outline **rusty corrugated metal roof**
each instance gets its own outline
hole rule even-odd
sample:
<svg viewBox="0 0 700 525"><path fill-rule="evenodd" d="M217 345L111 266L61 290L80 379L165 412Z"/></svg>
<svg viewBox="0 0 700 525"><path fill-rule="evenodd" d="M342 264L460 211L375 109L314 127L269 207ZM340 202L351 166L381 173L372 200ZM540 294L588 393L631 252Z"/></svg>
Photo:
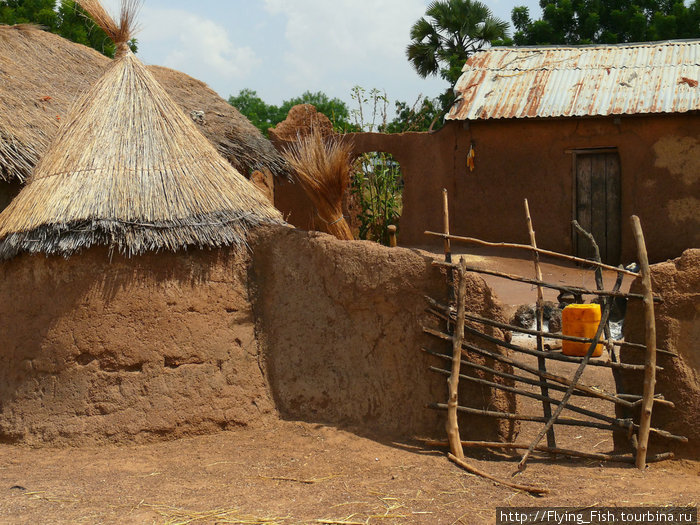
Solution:
<svg viewBox="0 0 700 525"><path fill-rule="evenodd" d="M686 112L700 109L700 40L680 40L663 42L617 45L518 47L497 47L475 53L466 63L461 76L455 87L455 94L458 98L447 118L451 120L469 120L503 118L550 117Z"/></svg>

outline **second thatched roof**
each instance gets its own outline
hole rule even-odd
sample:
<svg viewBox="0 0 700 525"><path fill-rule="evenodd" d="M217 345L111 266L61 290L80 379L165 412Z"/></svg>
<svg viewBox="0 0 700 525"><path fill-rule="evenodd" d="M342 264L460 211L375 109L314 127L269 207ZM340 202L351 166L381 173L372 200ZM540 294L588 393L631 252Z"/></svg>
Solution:
<svg viewBox="0 0 700 525"><path fill-rule="evenodd" d="M75 99L97 81L111 60L92 49L30 25L0 26L0 136L0 180L24 182L45 152ZM254 170L270 170L274 175L289 177L289 167L269 141L237 110L220 97L204 83L178 71L158 66L146 67L188 116L194 116L197 127L223 156L240 172L247 176Z"/></svg>
<svg viewBox="0 0 700 525"><path fill-rule="evenodd" d="M129 255L151 250L179 250L190 246L211 247L244 244L247 230L261 224L283 224L281 215L260 192L222 157L199 131L190 116L184 114L145 66L134 56L125 44L130 38L128 23L133 17L134 0L126 0L121 23L117 24L106 14L97 0L80 0L81 4L117 44L118 56L91 89L81 96L62 123L57 135L37 166L28 184L0 215L0 257L9 258L22 251L69 255L94 244L107 245Z"/></svg>

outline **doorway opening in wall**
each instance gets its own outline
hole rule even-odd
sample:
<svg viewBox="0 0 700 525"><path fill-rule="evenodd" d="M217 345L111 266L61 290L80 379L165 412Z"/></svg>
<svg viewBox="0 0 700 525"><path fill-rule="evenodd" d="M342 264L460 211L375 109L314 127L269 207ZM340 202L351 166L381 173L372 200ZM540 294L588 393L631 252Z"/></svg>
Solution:
<svg viewBox="0 0 700 525"><path fill-rule="evenodd" d="M400 166L390 153L382 152L368 152L360 155L355 161L351 185L349 211L351 219L350 223L358 229L358 239L375 241L387 245L389 241L388 226L397 225L402 211L402 195L404 184Z"/></svg>
<svg viewBox="0 0 700 525"><path fill-rule="evenodd" d="M599 247L602 261L607 264L616 265L620 263L621 249L621 179L619 154L616 148L598 148L600 149L572 150L573 160L573 216L586 231L592 233ZM574 252L577 257L594 258L591 245L574 230L572 230Z"/></svg>

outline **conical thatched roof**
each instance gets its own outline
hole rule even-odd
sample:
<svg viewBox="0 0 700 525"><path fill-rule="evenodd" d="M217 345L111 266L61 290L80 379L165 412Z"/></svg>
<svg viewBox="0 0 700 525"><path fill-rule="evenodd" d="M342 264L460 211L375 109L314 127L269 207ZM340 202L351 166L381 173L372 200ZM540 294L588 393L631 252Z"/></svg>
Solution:
<svg viewBox="0 0 700 525"><path fill-rule="evenodd" d="M106 244L128 254L161 249L177 250L189 246L242 245L247 229L263 223L283 223L282 218L257 189L224 160L198 130L190 117L184 114L148 70L128 49L130 9L122 9L122 25L117 25L106 14L97 0L81 0L81 4L117 43L119 54L96 84L77 100L26 186L0 216L0 256L7 259L20 251L69 254L94 244Z"/></svg>
<svg viewBox="0 0 700 525"><path fill-rule="evenodd" d="M0 181L25 181L56 135L60 124L65 118L76 98L96 82L111 61L93 49L72 42L33 26L0 26ZM247 176L254 170L269 170L275 175L288 177L289 168L271 143L241 114L202 82L175 70L156 66L146 67L189 117L195 112L197 127L215 147L238 171ZM197 112L205 112L202 119Z"/></svg>

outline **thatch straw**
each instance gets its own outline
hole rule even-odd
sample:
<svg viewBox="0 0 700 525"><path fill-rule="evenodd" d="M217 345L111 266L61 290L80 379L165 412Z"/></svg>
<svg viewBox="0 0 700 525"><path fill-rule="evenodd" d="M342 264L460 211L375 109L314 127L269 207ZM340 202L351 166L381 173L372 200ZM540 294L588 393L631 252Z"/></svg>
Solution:
<svg viewBox="0 0 700 525"><path fill-rule="evenodd" d="M100 77L111 61L93 49L70 41L30 25L0 26L0 147L0 180L22 182L27 179L55 136L76 98L90 88ZM195 111L204 111L204 119L197 120L196 125L218 151L242 174L247 175L255 170L263 171L268 170L274 175L288 177L290 168L273 146L245 117L202 82L172 69L149 65L148 69L188 116Z"/></svg>
<svg viewBox="0 0 700 525"><path fill-rule="evenodd" d="M343 215L342 208L343 195L348 189L350 178L352 145L336 136L324 137L320 129L314 128L310 133L299 137L284 153L285 158L296 172L296 178L314 205L320 218L324 222L329 233L342 240L353 240L353 235Z"/></svg>
<svg viewBox="0 0 700 525"><path fill-rule="evenodd" d="M69 254L94 244L106 244L128 255L159 249L177 250L188 246L209 247L244 244L247 229L265 223L283 223L280 213L271 206L257 189L228 164L199 132L191 118L185 115L145 67L127 48L123 55L114 61L95 85L79 99L25 188L0 216L0 257L10 258L20 251ZM132 34L123 20L119 27L102 27L122 39ZM92 15L98 0L89 0L80 4ZM126 6L134 7L136 3L127 0Z"/></svg>

